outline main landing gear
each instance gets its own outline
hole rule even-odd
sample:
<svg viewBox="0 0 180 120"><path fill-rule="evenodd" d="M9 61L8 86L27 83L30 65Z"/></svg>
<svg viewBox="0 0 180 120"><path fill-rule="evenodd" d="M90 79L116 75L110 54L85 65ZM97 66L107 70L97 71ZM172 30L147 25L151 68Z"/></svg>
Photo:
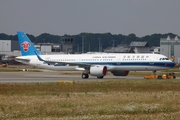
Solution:
<svg viewBox="0 0 180 120"><path fill-rule="evenodd" d="M89 78L89 74L87 73L82 73L81 77L83 78L81 79L88 79ZM98 79L103 79L104 76L97 76Z"/></svg>
<svg viewBox="0 0 180 120"><path fill-rule="evenodd" d="M89 78L89 74L87 73L82 73L82 78L84 79L88 79Z"/></svg>
<svg viewBox="0 0 180 120"><path fill-rule="evenodd" d="M104 76L97 76L98 79L103 79Z"/></svg>

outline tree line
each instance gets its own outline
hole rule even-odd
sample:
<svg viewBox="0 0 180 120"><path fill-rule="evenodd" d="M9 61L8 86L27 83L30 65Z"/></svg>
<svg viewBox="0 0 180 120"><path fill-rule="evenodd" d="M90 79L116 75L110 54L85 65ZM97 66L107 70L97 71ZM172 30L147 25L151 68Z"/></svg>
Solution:
<svg viewBox="0 0 180 120"><path fill-rule="evenodd" d="M62 38L66 37L73 38L74 47L74 51L77 52L81 52L83 40L84 42L84 52L93 51L99 51L99 48L100 46L102 51L108 47L115 47L120 44L123 44L128 45L133 41L139 41L139 42L143 41L147 41L150 47L153 46L160 46L160 38L167 38L167 36L170 36L171 38L175 38L176 35L172 33L162 34L157 34L147 35L142 37L138 37L134 34L132 33L128 35L117 34L105 33L81 33L77 35L62 35L64 36L53 35L48 33L44 33L36 37L30 34L27 34L27 35L31 40L34 43L55 43L59 44L62 42ZM17 35L9 35L2 33L0 33L0 40L18 40Z"/></svg>

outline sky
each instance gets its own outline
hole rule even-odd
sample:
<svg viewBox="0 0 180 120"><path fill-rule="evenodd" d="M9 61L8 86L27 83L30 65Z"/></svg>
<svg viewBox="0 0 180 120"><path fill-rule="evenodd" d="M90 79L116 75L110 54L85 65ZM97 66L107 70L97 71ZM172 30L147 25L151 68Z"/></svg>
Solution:
<svg viewBox="0 0 180 120"><path fill-rule="evenodd" d="M176 34L180 37L180 16L179 12L180 0L0 0L0 33L4 33L10 35L15 35L19 31L25 31L23 32L37 36L43 33L49 33L55 35L62 35L66 34L71 35L76 35L84 32L89 33L104 33L119 34L128 35L132 33L139 37L150 35L156 33L164 34L168 33L172 33Z"/></svg>

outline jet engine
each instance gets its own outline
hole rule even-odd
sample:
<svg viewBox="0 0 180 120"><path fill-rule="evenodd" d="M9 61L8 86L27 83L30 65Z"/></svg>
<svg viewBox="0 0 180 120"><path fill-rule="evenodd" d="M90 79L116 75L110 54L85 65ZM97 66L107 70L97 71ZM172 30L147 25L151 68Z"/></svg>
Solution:
<svg viewBox="0 0 180 120"><path fill-rule="evenodd" d="M107 72L107 67L106 66L96 65L95 66L91 66L90 69L90 74L93 76L105 76Z"/></svg>
<svg viewBox="0 0 180 120"><path fill-rule="evenodd" d="M127 76L129 73L129 71L120 71L122 70L118 71L120 70L114 70L116 71L111 71L111 73L115 76Z"/></svg>

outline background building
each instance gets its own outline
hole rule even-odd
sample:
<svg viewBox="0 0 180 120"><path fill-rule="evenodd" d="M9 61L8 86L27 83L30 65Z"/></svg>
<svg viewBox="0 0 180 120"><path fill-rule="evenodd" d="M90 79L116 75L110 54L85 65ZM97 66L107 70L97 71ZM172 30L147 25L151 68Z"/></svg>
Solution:
<svg viewBox="0 0 180 120"><path fill-rule="evenodd" d="M46 53L51 54L53 52L54 53L58 53L62 52L63 54L63 51L61 49L61 44L47 43L38 43L33 45L37 48L37 50L41 51L41 53L48 54Z"/></svg>
<svg viewBox="0 0 180 120"><path fill-rule="evenodd" d="M61 39L61 43L57 44L53 43L39 43L33 45L43 54L62 54L73 53L73 38L68 37L64 37ZM19 43L20 42L13 40L0 40L0 63L9 61L14 60L15 57L17 56L21 56L20 48Z"/></svg>
<svg viewBox="0 0 180 120"><path fill-rule="evenodd" d="M53 43L39 43L33 45L43 54L62 54L73 53L73 38L69 37L64 37L62 38L61 39L61 43L57 44ZM21 56L20 48L19 43L18 41L12 40L0 40L0 60L8 60L10 58L17 56Z"/></svg>
<svg viewBox="0 0 180 120"><path fill-rule="evenodd" d="M153 45L150 49L151 53L161 54L160 53L160 47L154 46Z"/></svg>
<svg viewBox="0 0 180 120"><path fill-rule="evenodd" d="M129 46L125 45L119 45L116 47L108 47L107 50L106 48L104 52L115 53L150 53L151 51L150 50L150 46L149 48L148 42L144 41L142 42L138 42L135 41L131 42Z"/></svg>
<svg viewBox="0 0 180 120"><path fill-rule="evenodd" d="M134 41L130 43L130 47L133 48L135 53L150 53L150 48L148 44L149 43L145 41L141 42L138 42Z"/></svg>
<svg viewBox="0 0 180 120"><path fill-rule="evenodd" d="M61 51L62 51L67 54L68 53L73 53L73 45L74 41L73 43L73 38L69 37L62 37L61 40Z"/></svg>
<svg viewBox="0 0 180 120"><path fill-rule="evenodd" d="M69 53L73 53L73 38L69 37L62 37L61 39L61 43L57 44L59 43L54 44L56 43L40 43L34 44L36 48L44 54L60 54L58 53L64 54L62 53L66 54Z"/></svg>
<svg viewBox="0 0 180 120"><path fill-rule="evenodd" d="M16 56L20 55L19 49L19 45L18 41L10 40L0 40L0 62L4 61L5 59L5 61L9 60L13 60L14 58L14 56Z"/></svg>
<svg viewBox="0 0 180 120"><path fill-rule="evenodd" d="M15 50L19 50L19 45L18 41L10 40L0 40L0 49L1 53L6 52L14 51Z"/></svg>
<svg viewBox="0 0 180 120"><path fill-rule="evenodd" d="M126 45L119 45L116 47L108 47L108 48L104 50L104 52L109 53L134 53L134 50L130 47Z"/></svg>
<svg viewBox="0 0 180 120"><path fill-rule="evenodd" d="M169 58L173 56L174 58L174 62L178 62L179 64L180 60L179 62L180 55L180 51L179 53L180 47L180 40L177 36L174 38L170 38L169 36L166 38L161 38L160 41L160 53L168 57Z"/></svg>

